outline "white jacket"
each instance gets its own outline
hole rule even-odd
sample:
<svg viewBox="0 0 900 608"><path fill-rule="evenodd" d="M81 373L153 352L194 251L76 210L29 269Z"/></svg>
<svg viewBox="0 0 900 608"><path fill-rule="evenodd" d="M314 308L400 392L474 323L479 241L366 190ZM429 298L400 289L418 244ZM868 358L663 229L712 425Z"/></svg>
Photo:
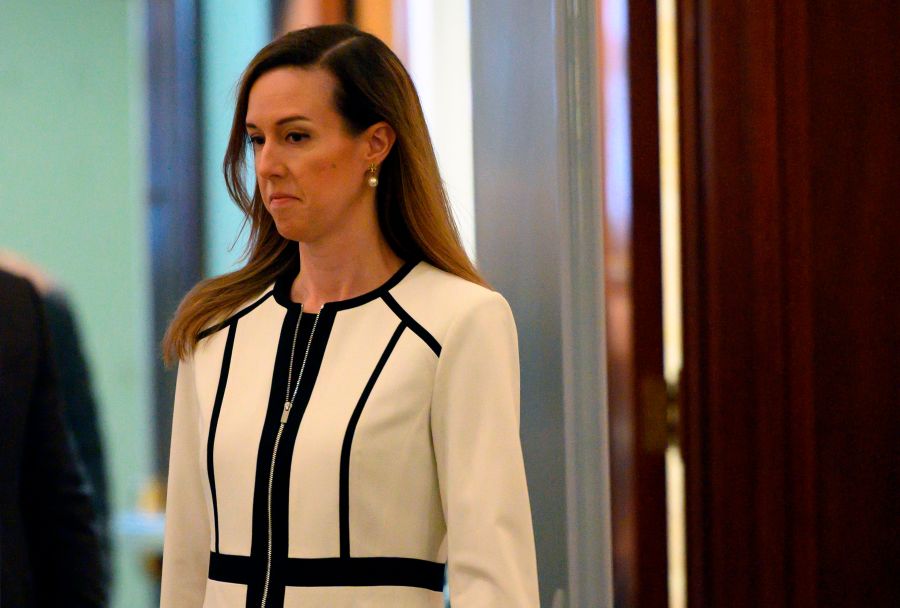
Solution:
<svg viewBox="0 0 900 608"><path fill-rule="evenodd" d="M275 607L441 607L445 563L453 608L531 608L539 603L532 527L519 435L519 373L516 331L509 306L499 294L422 263L405 265L382 287L351 300L326 304L319 315L304 313L289 299L291 276L281 277L273 288L218 325L205 331L192 357L179 365L171 445L161 607L169 608L262 606ZM300 386L282 428L292 347L291 393L303 366Z"/></svg>

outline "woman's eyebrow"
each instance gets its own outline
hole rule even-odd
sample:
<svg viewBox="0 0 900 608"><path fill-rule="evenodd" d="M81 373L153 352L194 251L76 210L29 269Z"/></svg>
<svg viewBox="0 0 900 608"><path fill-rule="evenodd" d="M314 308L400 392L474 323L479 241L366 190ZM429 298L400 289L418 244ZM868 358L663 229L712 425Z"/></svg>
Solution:
<svg viewBox="0 0 900 608"><path fill-rule="evenodd" d="M309 118L302 115L289 115L291 116L284 117L276 121L275 125L279 126L286 123L296 121L310 121ZM245 126L248 128L257 128L255 124L246 121Z"/></svg>

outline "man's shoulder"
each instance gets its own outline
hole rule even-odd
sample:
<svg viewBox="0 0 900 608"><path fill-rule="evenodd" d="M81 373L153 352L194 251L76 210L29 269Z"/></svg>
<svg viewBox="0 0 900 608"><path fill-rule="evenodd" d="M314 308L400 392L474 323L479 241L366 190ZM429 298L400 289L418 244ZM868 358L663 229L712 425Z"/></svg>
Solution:
<svg viewBox="0 0 900 608"><path fill-rule="evenodd" d="M22 336L34 333L40 309L40 299L35 288L27 279L0 269L0 342L7 349L16 335L21 340Z"/></svg>

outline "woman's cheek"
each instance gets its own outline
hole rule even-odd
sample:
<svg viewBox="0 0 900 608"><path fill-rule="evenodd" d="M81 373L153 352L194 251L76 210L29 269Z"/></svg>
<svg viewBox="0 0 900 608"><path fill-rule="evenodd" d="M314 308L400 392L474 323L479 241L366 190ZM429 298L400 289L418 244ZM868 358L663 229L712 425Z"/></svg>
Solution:
<svg viewBox="0 0 900 608"><path fill-rule="evenodd" d="M334 159L322 156L323 157L310 158L306 164L306 170L311 173L320 174L333 171L337 167L337 163Z"/></svg>

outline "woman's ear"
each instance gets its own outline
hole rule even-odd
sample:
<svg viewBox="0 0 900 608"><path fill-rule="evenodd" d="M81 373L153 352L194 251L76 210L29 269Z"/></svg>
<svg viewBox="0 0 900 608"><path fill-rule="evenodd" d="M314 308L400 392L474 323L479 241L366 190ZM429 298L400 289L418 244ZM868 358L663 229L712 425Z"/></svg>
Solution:
<svg viewBox="0 0 900 608"><path fill-rule="evenodd" d="M363 135L366 146L365 153L365 159L368 164L380 165L389 153L396 139L396 135L394 129L386 122L380 121L367 128Z"/></svg>

